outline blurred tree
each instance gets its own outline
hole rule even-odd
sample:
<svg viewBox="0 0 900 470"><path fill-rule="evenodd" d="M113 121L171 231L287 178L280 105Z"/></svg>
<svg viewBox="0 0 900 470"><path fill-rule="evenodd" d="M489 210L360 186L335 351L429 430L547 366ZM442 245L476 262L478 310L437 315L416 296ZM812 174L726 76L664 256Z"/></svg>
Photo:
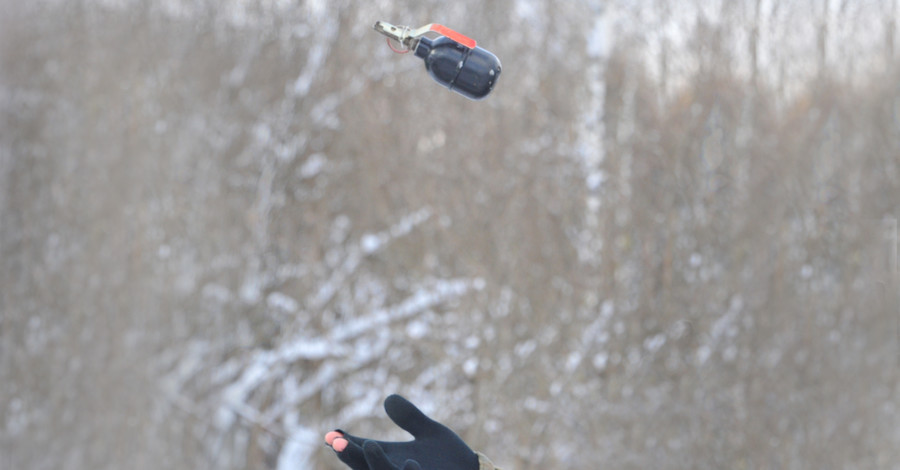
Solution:
<svg viewBox="0 0 900 470"><path fill-rule="evenodd" d="M810 3L805 1L672 2L508 0L489 2L78 1L0 2L0 463L6 468L341 468L320 442L320 433L340 425L363 435L404 438L384 425L379 402L390 392L402 392L506 468L596 468L598 461L620 468L888 467L900 458L896 403L900 352L895 201L900 200L900 92L895 52L897 1ZM503 76L488 101L470 102L433 84L416 58L392 55L370 27L378 19L416 25L437 20L476 38L503 60Z"/></svg>

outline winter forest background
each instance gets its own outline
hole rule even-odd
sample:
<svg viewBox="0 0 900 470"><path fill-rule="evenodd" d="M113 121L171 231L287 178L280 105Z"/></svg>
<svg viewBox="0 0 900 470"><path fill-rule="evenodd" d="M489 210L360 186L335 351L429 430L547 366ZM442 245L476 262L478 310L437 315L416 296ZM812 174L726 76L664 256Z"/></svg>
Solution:
<svg viewBox="0 0 900 470"><path fill-rule="evenodd" d="M897 0L492 1L0 0L0 469L339 469L341 465L322 444L322 433L339 426L361 435L406 438L384 415L380 401L399 391L507 469L896 468L900 463L900 315L897 299L897 218L900 199L900 7ZM419 59L394 55L371 27L377 19L416 26L438 21L475 38L504 62L500 83L487 101L471 102L432 83Z"/></svg>

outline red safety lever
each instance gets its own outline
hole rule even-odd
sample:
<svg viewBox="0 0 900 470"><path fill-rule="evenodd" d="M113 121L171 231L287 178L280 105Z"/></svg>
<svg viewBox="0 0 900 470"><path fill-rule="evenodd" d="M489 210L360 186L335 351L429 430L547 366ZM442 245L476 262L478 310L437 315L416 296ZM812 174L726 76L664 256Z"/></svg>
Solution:
<svg viewBox="0 0 900 470"><path fill-rule="evenodd" d="M430 31L432 31L447 37L456 42L470 49L474 49L477 44L475 40L468 37L441 24L430 24Z"/></svg>
<svg viewBox="0 0 900 470"><path fill-rule="evenodd" d="M474 49L477 44L475 40L466 36L443 25L434 23L423 26L419 28L413 29L406 26L397 26L384 22L380 21L375 24L374 29L388 37L391 40L397 41L405 49L398 49L390 46L396 52L403 52L413 49L418 40L430 31L446 37L470 49Z"/></svg>

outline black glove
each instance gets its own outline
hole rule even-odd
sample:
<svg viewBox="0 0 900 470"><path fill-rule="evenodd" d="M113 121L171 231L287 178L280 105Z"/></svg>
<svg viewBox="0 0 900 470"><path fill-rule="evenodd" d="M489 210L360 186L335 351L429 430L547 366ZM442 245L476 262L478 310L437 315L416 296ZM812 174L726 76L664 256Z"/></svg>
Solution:
<svg viewBox="0 0 900 470"><path fill-rule="evenodd" d="M470 449L460 437L447 427L429 418L410 402L398 395L391 395L384 400L384 407L388 416L399 426L411 434L415 440L404 442L390 442L371 440L350 435L341 430L332 431L325 435L326 441L337 453L338 458L354 470L479 470L479 457Z"/></svg>

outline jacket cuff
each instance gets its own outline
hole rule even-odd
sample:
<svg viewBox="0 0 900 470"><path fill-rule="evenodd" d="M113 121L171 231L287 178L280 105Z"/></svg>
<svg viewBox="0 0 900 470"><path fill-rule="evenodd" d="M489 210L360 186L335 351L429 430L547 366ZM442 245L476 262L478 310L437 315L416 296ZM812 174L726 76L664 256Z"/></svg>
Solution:
<svg viewBox="0 0 900 470"><path fill-rule="evenodd" d="M495 466L485 455L481 453L476 451L477 456L479 461L479 470L502 470Z"/></svg>

